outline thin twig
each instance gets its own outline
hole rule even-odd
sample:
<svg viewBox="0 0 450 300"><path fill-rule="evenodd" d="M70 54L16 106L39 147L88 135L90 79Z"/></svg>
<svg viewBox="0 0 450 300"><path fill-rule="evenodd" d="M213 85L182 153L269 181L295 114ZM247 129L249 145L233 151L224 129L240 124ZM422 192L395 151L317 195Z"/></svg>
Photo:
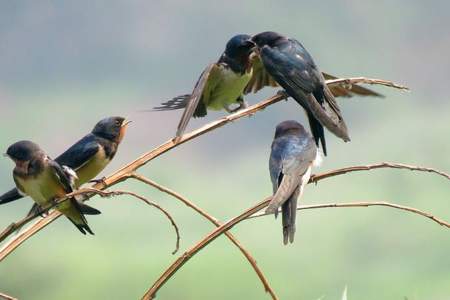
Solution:
<svg viewBox="0 0 450 300"><path fill-rule="evenodd" d="M334 207L338 208L357 207L362 207L381 206L395 208L401 210L408 211L428 218L442 226L450 228L450 223L436 217L428 213L415 208L400 205L382 201L377 202L366 202L344 203L336 203L324 204L310 205L298 206L296 210L304 210L322 208L330 208ZM249 217L248 219L251 219L270 215L264 212L259 212Z"/></svg>
<svg viewBox="0 0 450 300"><path fill-rule="evenodd" d="M144 183L150 185L154 187L162 192L166 193L179 200L187 206L191 208L212 223L218 228L221 224L218 220L199 207L189 200L178 193L151 180L139 174L134 173L130 176ZM268 292L271 296L273 300L278 299L275 293L271 287L268 281L265 277L261 269L257 265L256 261L253 257L235 237L230 232L226 232L225 234L235 246L239 249L249 262L262 283L266 292Z"/></svg>
<svg viewBox="0 0 450 300"><path fill-rule="evenodd" d="M176 236L176 247L172 254L174 254L178 251L180 238L178 226L176 224L173 218L167 211L157 204L151 201L144 197L132 192L126 191L104 191L93 188L84 188L68 194L64 197L56 200L51 206L45 208L41 213L45 212L61 203L70 199L77 196L89 195L89 197L95 194L104 197L109 197L123 195L129 195L134 197L159 210L168 218L175 230ZM0 235L0 240L4 239L6 235L23 226L28 222L35 218L39 216L39 212L34 214L26 217L18 222L13 223L6 228ZM0 252L7 251L11 248L13 249L18 246L13 243L8 243L1 248ZM24 232L20 233L17 237L27 238L30 237L29 232L35 232L26 230ZM49 223L56 219L49 219ZM40 220L45 220L48 218L44 218Z"/></svg>
<svg viewBox="0 0 450 300"><path fill-rule="evenodd" d="M271 197L269 197L261 202L245 211L217 228L179 257L175 262L171 264L144 295L141 300L149 300L155 298L157 292L185 263L206 246L222 234L232 228L239 223L255 214L265 207L270 203ZM450 228L450 224L443 220L439 219L428 213L414 208L392 204L385 202L367 203L369 202L360 202L358 203L345 203L339 204L335 203L329 204L323 204L304 206L302 206L298 209L313 209L320 208L343 207L363 207L379 205L380 206L386 206L414 213L428 218L440 225Z"/></svg>
<svg viewBox="0 0 450 300"><path fill-rule="evenodd" d="M0 293L0 299L11 300L18 300L18 299L3 293Z"/></svg>
<svg viewBox="0 0 450 300"><path fill-rule="evenodd" d="M205 125L198 129L184 135L176 142L172 139L166 142L154 149L142 155L138 158L120 169L102 181L96 184L92 187L100 190L114 185L127 179L129 175L155 158L184 143L213 130L246 116L252 115L261 110L286 98L283 94L278 94L252 106L229 115ZM57 211L52 211L49 215L44 218L39 220L20 234L11 239L0 251L0 261L1 261L25 241L46 226L62 215ZM354 79L336 79L327 81L327 83L336 84L340 84L343 82L351 83L356 81L363 82L362 78ZM376 84L389 85L388 81L376 79L375 80L364 78L364 82ZM395 87L400 86L391 82L390 86Z"/></svg>
<svg viewBox="0 0 450 300"><path fill-rule="evenodd" d="M380 79L367 78L363 77L355 77L353 78L336 79L328 80L326 81L328 86L341 85L345 86L346 85L360 84L361 83L374 85L372 84L383 85L389 87L408 91L409 89L408 87L401 85L397 84L393 82Z"/></svg>
<svg viewBox="0 0 450 300"><path fill-rule="evenodd" d="M427 172L436 174L450 180L450 175L444 172L431 168L416 166L397 163L386 162L382 162L382 163L354 166L337 169L329 172L311 176L309 183L317 183L317 181L330 177L347 173L359 171L367 171L375 169L386 168L403 169L407 169L413 171Z"/></svg>

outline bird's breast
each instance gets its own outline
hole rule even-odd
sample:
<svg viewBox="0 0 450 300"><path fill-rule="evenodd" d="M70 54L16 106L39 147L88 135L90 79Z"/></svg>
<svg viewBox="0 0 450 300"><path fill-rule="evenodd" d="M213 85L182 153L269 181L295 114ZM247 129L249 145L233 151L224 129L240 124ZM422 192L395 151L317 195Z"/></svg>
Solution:
<svg viewBox="0 0 450 300"><path fill-rule="evenodd" d="M236 73L229 68L224 67L221 71L221 77L212 91L209 98L208 107L213 110L220 110L229 105L237 103L237 99L242 95L244 90L251 78L252 74L252 69L244 74Z"/></svg>
<svg viewBox="0 0 450 300"><path fill-rule="evenodd" d="M87 182L95 178L108 164L110 160L107 158L103 147L99 147L99 151L87 162L83 166L76 170L77 176L78 176L77 187L78 187Z"/></svg>
<svg viewBox="0 0 450 300"><path fill-rule="evenodd" d="M40 205L44 205L48 203L51 199L62 197L65 195L65 191L63 187L59 181L56 175L52 172L50 168L44 168L44 170L38 174L34 176L24 177L16 177L15 179L19 185L22 192L23 192L29 196L37 203Z"/></svg>

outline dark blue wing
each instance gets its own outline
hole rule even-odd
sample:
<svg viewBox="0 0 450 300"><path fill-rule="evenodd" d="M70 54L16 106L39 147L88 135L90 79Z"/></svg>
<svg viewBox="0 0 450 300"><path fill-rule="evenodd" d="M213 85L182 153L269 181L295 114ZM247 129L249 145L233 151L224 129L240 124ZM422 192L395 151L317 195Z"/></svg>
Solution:
<svg viewBox="0 0 450 300"><path fill-rule="evenodd" d="M96 138L93 134L88 134L83 138L72 146L62 154L55 159L58 164L62 166L66 166L76 171L88 161L97 153L99 149L99 145Z"/></svg>

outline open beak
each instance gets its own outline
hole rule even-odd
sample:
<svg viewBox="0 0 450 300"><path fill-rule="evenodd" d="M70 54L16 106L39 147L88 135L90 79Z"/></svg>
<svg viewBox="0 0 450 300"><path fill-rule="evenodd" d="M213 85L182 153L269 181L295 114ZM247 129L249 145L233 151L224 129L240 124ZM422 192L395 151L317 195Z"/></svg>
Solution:
<svg viewBox="0 0 450 300"><path fill-rule="evenodd" d="M124 120L121 126L122 128L125 127L133 121L129 120Z"/></svg>

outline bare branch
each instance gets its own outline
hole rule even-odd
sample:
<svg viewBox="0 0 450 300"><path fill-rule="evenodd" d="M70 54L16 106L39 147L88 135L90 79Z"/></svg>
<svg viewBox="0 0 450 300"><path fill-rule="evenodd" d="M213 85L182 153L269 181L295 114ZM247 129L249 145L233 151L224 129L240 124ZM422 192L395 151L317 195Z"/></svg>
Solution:
<svg viewBox="0 0 450 300"><path fill-rule="evenodd" d="M345 203L335 203L325 204L309 205L301 206L297 207L297 210L303 210L323 208L330 208L334 207L337 208L360 207L382 206L394 208L406 211L420 215L430 219L440 225L445 227L450 228L450 223L436 217L426 212L422 211L418 209L400 205L382 201L378 202L367 202ZM248 218L249 219L256 218L269 215L264 212L260 212L255 214Z"/></svg>
<svg viewBox="0 0 450 300"><path fill-rule="evenodd" d="M189 200L178 193L167 188L139 174L134 173L130 176L144 183L150 185L154 187L162 192L166 193L179 200L187 206L191 208L212 223L218 228L221 224L218 220L199 207ZM234 236L229 232L225 232L225 234L235 246L239 249L249 262L262 283L266 292L268 292L274 300L278 298L265 277L261 269L257 265L256 261L253 257Z"/></svg>
<svg viewBox="0 0 450 300"><path fill-rule="evenodd" d="M176 247L172 254L174 254L178 251L180 238L178 226L176 224L173 218L167 211L157 204L151 201L144 197L132 192L126 191L104 191L93 188L84 188L66 195L65 197L57 200L50 206L44 209L43 213L63 202L73 197L85 195L89 195L89 197L96 194L102 197L109 197L123 195L129 195L134 197L159 210L168 218L175 230L177 239L176 240ZM35 214L28 216L21 220L8 226L0 235L0 241L4 240L7 236L16 230L20 228L35 218L40 215L36 212ZM18 246L14 243L8 243L1 248L1 252L11 250ZM23 231L25 232L19 234L18 237L29 238L28 230ZM50 223L55 219L50 219ZM48 219L44 218L39 221ZM54 210L51 214L55 212Z"/></svg>
<svg viewBox="0 0 450 300"><path fill-rule="evenodd" d="M144 295L141 300L146 300L153 299L160 288L191 258L210 243L222 234L232 228L239 223L255 214L265 207L270 203L271 197L269 197L261 202L245 211L217 228L196 244L182 255L173 263L164 272ZM339 204L335 203L329 204L323 204L303 206L298 209L313 209L320 208L343 207L363 207L379 205L380 206L386 206L411 212L428 218L440 225L450 228L450 224L447 222L437 218L430 214L414 208L392 204L385 202L370 203L366 202L361 202L357 203L347 203Z"/></svg>
<svg viewBox="0 0 450 300"><path fill-rule="evenodd" d="M353 78L337 79L327 80L326 82L328 86L341 85L345 86L346 85L360 84L360 83L373 85L374 84L378 85L382 85L393 88L409 91L409 88L405 86L397 84L393 82L380 79L376 79L361 77L355 77Z"/></svg>
<svg viewBox="0 0 450 300"><path fill-rule="evenodd" d="M413 171L427 172L436 174L450 180L450 175L444 172L435 169L417 166L403 164L397 163L385 162L374 164L347 167L335 170L325 173L314 175L311 176L309 183L316 183L320 180L327 178L352 172L361 171L368 171L374 169L386 168L403 169L407 169Z"/></svg>
<svg viewBox="0 0 450 300"><path fill-rule="evenodd" d="M19 299L15 298L3 293L0 293L0 299L11 300L17 300Z"/></svg>
<svg viewBox="0 0 450 300"><path fill-rule="evenodd" d="M184 135L176 142L172 139L162 144L156 148L140 156L140 157L126 165L108 177L103 182L95 184L93 188L101 190L116 184L127 179L135 171L157 157L182 144L206 133L246 116L252 115L261 110L286 98L280 93L259 103L210 123L198 129ZM0 251L0 262L14 250L30 237L62 215L57 211L52 211L49 215L44 218L39 220L9 241ZM400 86L393 83L387 85L387 81L377 79L357 78L341 79L328 80L326 84L342 84L342 82L354 83L357 81L366 83L381 84L395 87Z"/></svg>

